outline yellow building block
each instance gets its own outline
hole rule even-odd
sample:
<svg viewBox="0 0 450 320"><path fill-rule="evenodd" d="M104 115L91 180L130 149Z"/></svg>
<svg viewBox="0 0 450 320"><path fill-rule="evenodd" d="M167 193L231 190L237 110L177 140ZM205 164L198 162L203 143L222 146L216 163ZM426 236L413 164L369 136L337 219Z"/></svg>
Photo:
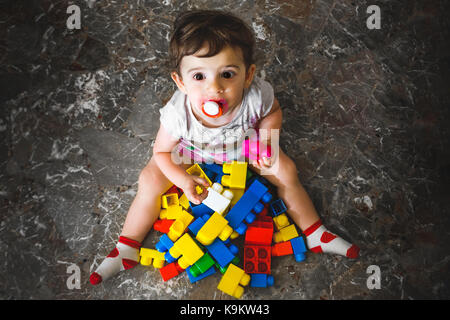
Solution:
<svg viewBox="0 0 450 320"><path fill-rule="evenodd" d="M186 171L188 174L198 176L205 179L208 183L210 187L212 184L211 180L208 177L197 163L195 163L195 164L186 170ZM196 190L198 194L201 194L203 191L202 187L198 186L196 186Z"/></svg>
<svg viewBox="0 0 450 320"><path fill-rule="evenodd" d="M178 194L176 193L170 193L172 194L168 194L162 195L161 202L162 209L163 208L167 208L174 205L178 206L179 204Z"/></svg>
<svg viewBox="0 0 450 320"><path fill-rule="evenodd" d="M162 219L170 219L174 220L176 219L181 215L183 208L180 204L177 193L170 193L172 194L168 194L162 195L161 200L161 205L163 209L161 209L159 216Z"/></svg>
<svg viewBox="0 0 450 320"><path fill-rule="evenodd" d="M239 237L240 234L238 232L234 231L233 232L230 236L230 239L233 240Z"/></svg>
<svg viewBox="0 0 450 320"><path fill-rule="evenodd" d="M162 268L164 265L165 260L164 256L164 252L160 252L154 249L145 248L141 248L140 251L140 261L141 265L148 266L152 263L155 268Z"/></svg>
<svg viewBox="0 0 450 320"><path fill-rule="evenodd" d="M233 207L239 200L241 198L245 191L245 189L233 188L225 188L228 189L233 193L233 197L231 200L229 208Z"/></svg>
<svg viewBox="0 0 450 320"><path fill-rule="evenodd" d="M179 202L182 207L186 210L190 207L188 198L187 198L185 194L183 193L181 197L179 198Z"/></svg>
<svg viewBox="0 0 450 320"><path fill-rule="evenodd" d="M184 211L182 206L178 205L174 205L165 209L161 209L159 216L162 219L169 219L174 220L179 218L183 211Z"/></svg>
<svg viewBox="0 0 450 320"><path fill-rule="evenodd" d="M290 226L285 227L279 231L274 233L273 238L274 242L277 243L289 240L299 236L297 232L296 228L294 224L288 225Z"/></svg>
<svg viewBox="0 0 450 320"><path fill-rule="evenodd" d="M232 188L245 189L246 180L247 172L247 162L237 161L235 160L230 163L223 163L223 171L227 175L223 175L221 180L221 184L228 187Z"/></svg>
<svg viewBox="0 0 450 320"><path fill-rule="evenodd" d="M198 232L196 238L201 244L206 245L210 245L218 237L223 241L225 241L229 238L233 231L233 229L228 225L228 221L218 213L214 212L208 220Z"/></svg>
<svg viewBox="0 0 450 320"><path fill-rule="evenodd" d="M190 266L196 262L202 257L204 253L188 233L186 233L178 239L170 249L169 252L172 257L178 260L178 264L181 268L185 269Z"/></svg>
<svg viewBox="0 0 450 320"><path fill-rule="evenodd" d="M231 263L228 267L217 287L220 290L229 295L239 299L242 295L244 291L243 286L247 286L251 279L249 275L244 272L245 271Z"/></svg>
<svg viewBox="0 0 450 320"><path fill-rule="evenodd" d="M273 218L273 221L277 230L280 230L286 227L287 225L288 227L290 223L288 219L288 218L284 212L283 214L279 214L279 215Z"/></svg>
<svg viewBox="0 0 450 320"><path fill-rule="evenodd" d="M182 209L182 213L179 216L173 223L169 229L168 236L172 241L176 241L185 231L186 229L193 220L194 216L190 214L186 211Z"/></svg>

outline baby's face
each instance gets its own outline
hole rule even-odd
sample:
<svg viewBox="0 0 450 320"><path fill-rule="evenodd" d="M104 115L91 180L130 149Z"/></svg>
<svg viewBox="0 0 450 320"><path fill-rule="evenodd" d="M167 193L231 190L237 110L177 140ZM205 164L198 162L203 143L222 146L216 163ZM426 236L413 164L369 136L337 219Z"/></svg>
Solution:
<svg viewBox="0 0 450 320"><path fill-rule="evenodd" d="M197 114L210 123L219 122L221 117L225 117L241 103L243 97L244 89L249 87L252 81L255 69L255 65L251 65L247 71L246 69L242 53L240 49L227 46L220 52L216 55L211 57L198 57L206 52L206 48L201 49L197 54L183 57L180 66L181 77L176 73L172 73L172 77L181 91L188 95L190 101ZM221 101L223 104L223 115L217 119L212 119L202 113L202 105L209 100Z"/></svg>

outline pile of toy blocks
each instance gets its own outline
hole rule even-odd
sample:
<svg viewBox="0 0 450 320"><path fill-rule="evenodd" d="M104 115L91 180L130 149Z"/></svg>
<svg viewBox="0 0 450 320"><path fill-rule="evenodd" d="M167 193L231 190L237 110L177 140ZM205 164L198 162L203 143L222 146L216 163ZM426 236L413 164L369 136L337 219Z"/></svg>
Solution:
<svg viewBox="0 0 450 320"><path fill-rule="evenodd" d="M304 261L306 248L303 239L298 233L295 225L290 222L286 214L286 207L281 199L273 199L266 180L247 169L247 163L234 161L221 166L216 164L195 164L187 170L188 174L199 176L206 179L210 185L207 198L199 205L192 204L178 187L173 186L162 196L160 217L154 224L154 229L163 233L154 249L140 248L140 263L145 266L152 265L158 268L164 281L168 280L186 271L189 279L193 283L213 274L219 270L223 275L218 285L218 289L236 298L240 298L244 291L243 287L247 285L254 287L266 287L274 285L274 279L271 273L271 256L294 255L296 262ZM239 248L230 241L241 235L245 237L243 268L240 269ZM198 185L197 192L201 194L202 190Z"/></svg>

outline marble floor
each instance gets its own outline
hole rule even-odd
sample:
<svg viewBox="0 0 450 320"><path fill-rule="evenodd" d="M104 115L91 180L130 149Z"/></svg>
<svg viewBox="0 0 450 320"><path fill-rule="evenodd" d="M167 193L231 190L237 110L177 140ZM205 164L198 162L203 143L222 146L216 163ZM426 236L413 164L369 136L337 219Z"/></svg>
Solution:
<svg viewBox="0 0 450 320"><path fill-rule="evenodd" d="M224 9L237 14L254 28L257 39L257 74L272 83L284 114L280 145L297 165L300 178L328 229L361 246L361 258L353 260L333 255L307 253L306 262L296 263L292 256L274 258L272 264L275 286L268 288L247 288L242 299L450 299L450 225L448 184L450 180L449 115L449 28L446 16L450 9L447 1L379 0L380 29L369 29L367 8L375 2L363 0L314 0L160 1L148 0L100 1L0 0L0 299L233 299L215 288L221 278L217 274L192 285L185 274L163 283L157 270L140 265L95 287L89 284L89 275L116 242L130 204L136 194L138 174L152 154L152 146L159 123L159 110L174 92L175 87L170 78L166 54L171 26L177 13L194 8ZM72 4L79 5L81 17L81 29L69 29L67 8ZM380 269L380 288L368 288L371 265ZM159 236L152 230L143 244L152 248ZM77 269L81 271L79 287L72 281Z"/></svg>

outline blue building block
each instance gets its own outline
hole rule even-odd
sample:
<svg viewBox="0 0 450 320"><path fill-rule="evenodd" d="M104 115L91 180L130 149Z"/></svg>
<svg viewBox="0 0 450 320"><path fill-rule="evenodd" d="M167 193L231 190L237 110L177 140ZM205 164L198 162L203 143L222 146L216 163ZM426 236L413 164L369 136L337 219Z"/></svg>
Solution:
<svg viewBox="0 0 450 320"><path fill-rule="evenodd" d="M304 253L307 251L304 241L302 237L296 237L290 240L293 251L294 257L297 262L299 262L304 261L306 257Z"/></svg>
<svg viewBox="0 0 450 320"><path fill-rule="evenodd" d="M210 215L215 212L214 211L214 210L202 203L198 205L194 205L193 203L189 202L191 208L192 214L195 218L197 218L205 215L206 214Z"/></svg>
<svg viewBox="0 0 450 320"><path fill-rule="evenodd" d="M164 256L165 260L169 263L171 263L177 260L177 259L172 256L169 252L170 251L167 251Z"/></svg>
<svg viewBox="0 0 450 320"><path fill-rule="evenodd" d="M230 243L230 241L228 240L224 242L218 238L210 245L205 246L210 254L217 262L222 268L229 264L236 256L238 252L238 247ZM229 243L229 246L225 245Z"/></svg>
<svg viewBox="0 0 450 320"><path fill-rule="evenodd" d="M213 182L221 182L221 179L224 174L223 171L222 166L215 163L207 164L209 163L204 163L200 164L200 166L205 173L210 179Z"/></svg>
<svg viewBox="0 0 450 320"><path fill-rule="evenodd" d="M208 276L209 276L216 273L214 266L211 267L203 273L199 275L196 277L193 276L190 271L191 266L186 269L188 277L191 283L194 283L207 277Z"/></svg>
<svg viewBox="0 0 450 320"><path fill-rule="evenodd" d="M250 286L253 287L263 287L265 288L269 286L273 286L274 282L274 279L272 275L264 274L253 274L249 275L251 276Z"/></svg>
<svg viewBox="0 0 450 320"><path fill-rule="evenodd" d="M196 236L198 232L203 226L209 218L209 215L206 215L199 217L192 222L188 227L188 228L192 233L195 237Z"/></svg>
<svg viewBox="0 0 450 320"><path fill-rule="evenodd" d="M246 181L249 185L255 181L256 180L257 180L267 186L271 185L270 184L263 176L259 175L255 172L250 169L248 170L247 171L247 181Z"/></svg>
<svg viewBox="0 0 450 320"><path fill-rule="evenodd" d="M253 210L256 214L260 212L264 209L264 205L260 201L267 203L272 199L272 195L268 192L268 188L256 179L245 192L238 202L233 206L225 217L229 221L229 225L238 233L242 235L246 232L247 226L243 223L244 219L247 223L252 223L256 217L254 213L250 212Z"/></svg>
<svg viewBox="0 0 450 320"><path fill-rule="evenodd" d="M287 211L287 209L282 199L278 199L272 202L271 202L270 206L273 217L277 216Z"/></svg>
<svg viewBox="0 0 450 320"><path fill-rule="evenodd" d="M155 247L159 252L163 252L167 251L174 245L173 241L169 238L167 234L163 234L160 238L159 242L157 243L156 243Z"/></svg>

